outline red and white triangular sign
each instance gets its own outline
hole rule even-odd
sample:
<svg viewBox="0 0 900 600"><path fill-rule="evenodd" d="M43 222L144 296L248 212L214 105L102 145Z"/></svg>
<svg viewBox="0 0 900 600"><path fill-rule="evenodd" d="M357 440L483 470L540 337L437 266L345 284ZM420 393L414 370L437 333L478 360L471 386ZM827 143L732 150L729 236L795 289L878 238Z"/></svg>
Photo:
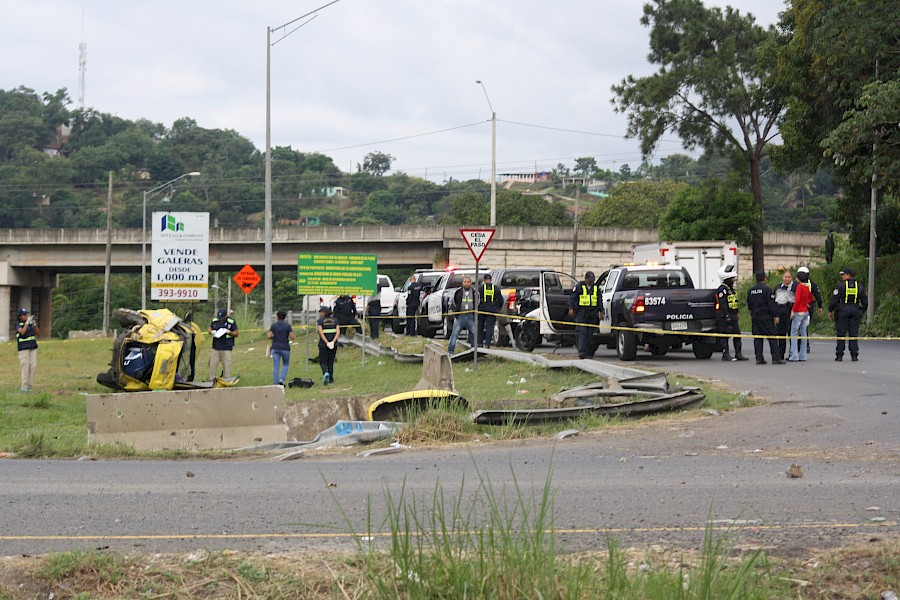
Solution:
<svg viewBox="0 0 900 600"><path fill-rule="evenodd" d="M471 252L476 262L480 262L482 256L494 235L496 229L468 229L460 228L459 230L468 245Z"/></svg>

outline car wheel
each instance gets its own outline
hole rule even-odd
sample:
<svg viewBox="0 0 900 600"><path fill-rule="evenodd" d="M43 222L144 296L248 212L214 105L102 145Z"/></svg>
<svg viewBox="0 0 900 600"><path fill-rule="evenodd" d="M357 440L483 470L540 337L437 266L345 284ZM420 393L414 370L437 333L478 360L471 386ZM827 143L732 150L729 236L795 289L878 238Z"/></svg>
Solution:
<svg viewBox="0 0 900 600"><path fill-rule="evenodd" d="M394 309L391 314L391 321L390 326L393 333L398 334L402 334L404 331L404 324L399 320L398 310Z"/></svg>
<svg viewBox="0 0 900 600"><path fill-rule="evenodd" d="M495 322L494 327L493 344L497 347L510 347L510 342L509 338L507 335L505 326L501 326L499 323Z"/></svg>
<svg viewBox="0 0 900 600"><path fill-rule="evenodd" d="M715 348L715 344L711 343L706 343L698 341L692 342L693 353L697 359L709 359L713 355Z"/></svg>
<svg viewBox="0 0 900 600"><path fill-rule="evenodd" d="M452 333L453 319L448 316L443 318L443 335L444 339L450 339Z"/></svg>
<svg viewBox="0 0 900 600"><path fill-rule="evenodd" d="M532 352L540 342L540 333L536 323L526 323L519 326L516 331L516 344L519 350L527 352Z"/></svg>
<svg viewBox="0 0 900 600"><path fill-rule="evenodd" d="M635 359L637 348L637 338L634 332L619 330L616 336L617 343L616 348L617 357L621 360L626 361L631 361ZM623 322L620 326L624 326Z"/></svg>

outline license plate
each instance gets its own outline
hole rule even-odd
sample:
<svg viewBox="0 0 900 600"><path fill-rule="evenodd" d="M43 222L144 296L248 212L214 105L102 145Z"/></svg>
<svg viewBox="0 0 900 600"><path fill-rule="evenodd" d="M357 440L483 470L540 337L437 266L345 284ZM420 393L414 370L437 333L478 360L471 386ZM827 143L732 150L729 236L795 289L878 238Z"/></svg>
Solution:
<svg viewBox="0 0 900 600"><path fill-rule="evenodd" d="M687 330L688 328L688 323L685 321L675 321L670 324L670 329L674 331Z"/></svg>

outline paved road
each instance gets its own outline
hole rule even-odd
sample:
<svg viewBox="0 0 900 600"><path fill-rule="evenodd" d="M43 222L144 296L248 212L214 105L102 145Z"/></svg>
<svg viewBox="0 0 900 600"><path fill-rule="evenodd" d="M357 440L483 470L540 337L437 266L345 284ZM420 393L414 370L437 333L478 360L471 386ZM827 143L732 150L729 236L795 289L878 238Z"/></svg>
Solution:
<svg viewBox="0 0 900 600"><path fill-rule="evenodd" d="M840 544L850 540L900 536L900 393L900 343L865 344L862 363L833 363L830 344L816 343L807 364L783 366L698 361L686 352L636 363L722 381L772 398L772 404L713 417L683 418L590 433L556 443L545 440L437 449L415 449L374 458L328 455L281 463L262 461L0 461L0 555L29 554L78 548L110 547L151 552L225 547L269 551L351 548L350 528L364 532L369 522L375 539L382 542L388 506L402 495L429 515L435 489L440 489L447 507L460 495L463 518L484 516L485 493L478 482L486 480L496 497L507 500L539 498L549 475L554 496L553 524L565 550L604 547L609 532L624 545L665 544L698 547L708 517L721 528L736 520L745 524L740 541L786 550ZM792 480L784 473L791 463L802 465L804 477ZM601 348L597 360L616 360Z"/></svg>

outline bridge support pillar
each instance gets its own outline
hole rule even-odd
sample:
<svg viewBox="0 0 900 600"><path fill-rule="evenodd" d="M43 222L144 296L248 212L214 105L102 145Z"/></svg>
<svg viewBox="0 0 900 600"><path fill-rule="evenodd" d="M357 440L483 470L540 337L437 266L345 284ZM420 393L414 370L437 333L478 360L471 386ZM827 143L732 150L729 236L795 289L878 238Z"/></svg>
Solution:
<svg viewBox="0 0 900 600"><path fill-rule="evenodd" d="M10 340L13 322L12 318L14 309L11 305L11 286L7 285L0 285L0 342L6 342Z"/></svg>

